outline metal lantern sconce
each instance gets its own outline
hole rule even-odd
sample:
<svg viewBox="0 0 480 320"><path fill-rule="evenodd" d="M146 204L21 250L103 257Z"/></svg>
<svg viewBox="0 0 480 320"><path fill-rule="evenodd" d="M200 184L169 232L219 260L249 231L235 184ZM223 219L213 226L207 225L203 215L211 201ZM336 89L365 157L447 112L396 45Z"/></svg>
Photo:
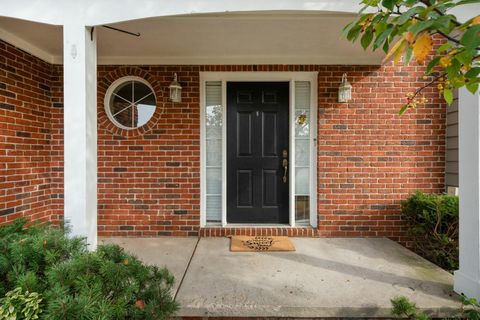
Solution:
<svg viewBox="0 0 480 320"><path fill-rule="evenodd" d="M170 100L173 102L181 102L182 98L181 96L182 88L178 81L177 80L177 75L175 72L174 76L174 80L170 83L169 87L170 95Z"/></svg>
<svg viewBox="0 0 480 320"><path fill-rule="evenodd" d="M342 76L342 81L339 88L338 95L338 102L343 103L347 102L351 100L352 89L352 85L348 82L346 73L345 72Z"/></svg>

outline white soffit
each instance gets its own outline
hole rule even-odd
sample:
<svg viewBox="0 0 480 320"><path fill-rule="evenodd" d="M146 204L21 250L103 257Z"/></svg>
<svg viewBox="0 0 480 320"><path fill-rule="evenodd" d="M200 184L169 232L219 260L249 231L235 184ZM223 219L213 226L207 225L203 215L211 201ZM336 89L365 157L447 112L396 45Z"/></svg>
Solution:
<svg viewBox="0 0 480 320"><path fill-rule="evenodd" d="M382 52L364 51L358 43L354 45L341 37L341 29L355 18L354 14L311 11L278 12L254 12L203 14L152 18L129 21L110 25L118 28L141 33L141 38L99 27L94 30L98 33L98 64L105 64L251 64L360 64L365 65L380 64L383 56ZM62 63L62 27L54 26L7 18L0 18L0 38L5 40L49 62ZM12 41L15 37L19 38L17 42ZM27 43L31 47L19 45Z"/></svg>
<svg viewBox="0 0 480 320"><path fill-rule="evenodd" d="M5 41L49 63L62 63L63 39L61 26L57 26L10 18L0 17L0 39Z"/></svg>

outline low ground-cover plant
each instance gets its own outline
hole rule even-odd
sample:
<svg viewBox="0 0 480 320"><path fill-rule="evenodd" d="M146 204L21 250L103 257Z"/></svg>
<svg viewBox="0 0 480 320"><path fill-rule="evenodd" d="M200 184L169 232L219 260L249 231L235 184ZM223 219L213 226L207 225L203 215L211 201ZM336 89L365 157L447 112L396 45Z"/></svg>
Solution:
<svg viewBox="0 0 480 320"><path fill-rule="evenodd" d="M415 303L411 301L407 298L403 296L399 296L391 299L392 309L391 314L397 317L410 319L415 320L430 320L431 318L425 313L419 310ZM462 306L457 317L449 319L461 319L480 320L480 305L476 299L472 298L468 298L462 295L461 298Z"/></svg>
<svg viewBox="0 0 480 320"><path fill-rule="evenodd" d="M4 298L0 299L0 319L8 320L12 320L21 319L30 320L39 319L39 314L41 313L40 304L42 301L41 295L37 293L23 292L22 288L18 287L13 290L9 291Z"/></svg>
<svg viewBox="0 0 480 320"><path fill-rule="evenodd" d="M458 197L446 195L428 194L417 192L402 203L402 214L407 223L409 229L409 233L413 240L413 250L434 263L447 270L452 271L458 269L458 226L459 220Z"/></svg>
<svg viewBox="0 0 480 320"><path fill-rule="evenodd" d="M88 253L85 239L67 237L63 229L46 226L33 226L25 229L26 220L17 220L11 225L0 227L0 298L15 291L41 294L40 309L38 313L40 319L163 319L173 314L177 308L171 294L174 279L167 269L145 265L135 257L123 251L118 245L100 245L96 251ZM18 319L27 319L21 316L21 310L15 310Z"/></svg>

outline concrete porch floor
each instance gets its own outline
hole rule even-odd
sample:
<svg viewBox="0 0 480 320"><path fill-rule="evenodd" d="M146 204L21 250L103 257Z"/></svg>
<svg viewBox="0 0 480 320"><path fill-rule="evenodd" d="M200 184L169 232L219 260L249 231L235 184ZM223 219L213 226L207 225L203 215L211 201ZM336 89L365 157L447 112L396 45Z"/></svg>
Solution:
<svg viewBox="0 0 480 320"><path fill-rule="evenodd" d="M178 316L187 317L390 317L390 299L396 296L403 295L415 301L420 308L435 316L448 316L458 312L460 305L458 297L453 291L453 276L389 239L363 239L291 238L296 248L296 252L254 253L239 252L235 253L229 251L229 238L201 238L197 244L198 238L102 238L105 243L117 243L147 263L167 267L174 273L176 281L174 293L181 306Z"/></svg>

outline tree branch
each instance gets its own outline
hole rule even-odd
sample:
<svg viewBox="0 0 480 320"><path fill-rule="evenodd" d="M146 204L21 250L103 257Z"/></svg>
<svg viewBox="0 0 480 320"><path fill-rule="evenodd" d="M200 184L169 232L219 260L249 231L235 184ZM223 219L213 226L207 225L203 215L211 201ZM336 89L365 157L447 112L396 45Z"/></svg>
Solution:
<svg viewBox="0 0 480 320"><path fill-rule="evenodd" d="M408 100L409 102L414 100L418 94L426 88L430 86L437 81L438 81L438 79L446 75L446 73L442 73L436 76L430 81L426 84L416 90L413 94Z"/></svg>
<svg viewBox="0 0 480 320"><path fill-rule="evenodd" d="M427 7L432 6L429 0L420 0L420 2L427 6ZM432 9L441 16L445 16L445 14L437 8ZM451 22L453 22L457 27L462 25L459 21L452 19L451 18Z"/></svg>
<svg viewBox="0 0 480 320"><path fill-rule="evenodd" d="M446 39L457 44L460 44L460 41L457 39L442 32L438 30L432 34L438 34L442 36ZM424 19L420 18L416 15L415 15L411 18L414 18L420 21L425 21ZM391 11L391 14L396 15L401 15L404 13L399 13ZM480 47L476 47L478 48L474 48L478 51L480 51ZM422 3L424 3L423 0ZM453 19L452 21L454 21ZM459 25L461 25L460 23Z"/></svg>
<svg viewBox="0 0 480 320"><path fill-rule="evenodd" d="M451 41L457 44L460 44L460 41L459 40L448 35L442 32L437 30L437 31L432 34L439 34L450 41ZM479 49L480 51L480 48Z"/></svg>

